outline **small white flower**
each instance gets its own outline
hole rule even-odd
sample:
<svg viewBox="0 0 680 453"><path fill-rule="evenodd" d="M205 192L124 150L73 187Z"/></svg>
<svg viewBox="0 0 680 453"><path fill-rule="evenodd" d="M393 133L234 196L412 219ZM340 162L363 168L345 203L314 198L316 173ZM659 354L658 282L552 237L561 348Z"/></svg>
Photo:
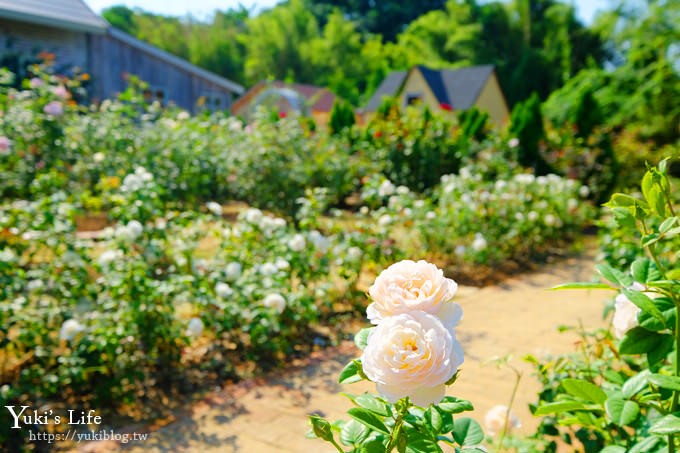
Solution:
<svg viewBox="0 0 680 453"><path fill-rule="evenodd" d="M93 153L93 158L94 162L98 163L102 162L105 158L105 154L102 152L98 152L94 154Z"/></svg>
<svg viewBox="0 0 680 453"><path fill-rule="evenodd" d="M584 198L586 198L590 193L590 189L585 185L584 185L579 188L579 195Z"/></svg>
<svg viewBox="0 0 680 453"><path fill-rule="evenodd" d="M215 291L218 296L223 299L229 298L233 293L233 291L231 287L227 284L222 282L218 282L215 287Z"/></svg>
<svg viewBox="0 0 680 453"><path fill-rule="evenodd" d="M383 214L378 220L378 225L383 227L388 225L391 223L392 219L390 215L388 214Z"/></svg>
<svg viewBox="0 0 680 453"><path fill-rule="evenodd" d="M186 111L182 111L178 113L177 118L178 121L184 121L189 119L190 118L190 114Z"/></svg>
<svg viewBox="0 0 680 453"><path fill-rule="evenodd" d="M557 223L555 216L551 214L546 214L544 218L544 221L547 226L552 226L556 225L556 221Z"/></svg>
<svg viewBox="0 0 680 453"><path fill-rule="evenodd" d="M417 199L419 200L415 200L413 204L415 208L421 208L425 206L425 201L421 199Z"/></svg>
<svg viewBox="0 0 680 453"><path fill-rule="evenodd" d="M405 195L410 193L410 191L408 187L403 185L401 185L396 188L396 193L400 195Z"/></svg>
<svg viewBox="0 0 680 453"><path fill-rule="evenodd" d="M5 248L7 249L0 250L0 262L12 262L16 260L16 256L15 252L11 249L9 248Z"/></svg>
<svg viewBox="0 0 680 453"><path fill-rule="evenodd" d="M212 213L217 216L222 216L222 207L219 203L211 201L205 204L208 210Z"/></svg>
<svg viewBox="0 0 680 453"><path fill-rule="evenodd" d="M231 262L227 264L225 270L226 278L230 281L234 281L238 279L241 275L242 271L242 267L241 263L237 262Z"/></svg>
<svg viewBox="0 0 680 453"><path fill-rule="evenodd" d="M290 269L290 265L288 261L280 257L276 259L275 263L276 267L280 270L286 270Z"/></svg>
<svg viewBox="0 0 680 453"><path fill-rule="evenodd" d="M567 206L568 210L572 211L576 209L578 207L579 203L576 199L570 198L567 202Z"/></svg>
<svg viewBox="0 0 680 453"><path fill-rule="evenodd" d="M306 242L304 236L300 234L296 234L288 241L288 245L290 249L297 252L301 251L305 248L306 244Z"/></svg>
<svg viewBox="0 0 680 453"><path fill-rule="evenodd" d="M388 180L384 180L381 184L378 189L378 195L381 197L386 197L391 195L395 193L395 186Z"/></svg>
<svg viewBox="0 0 680 453"><path fill-rule="evenodd" d="M359 212L363 215L367 215L369 212L369 208L366 206L361 206L361 209L360 207Z"/></svg>
<svg viewBox="0 0 680 453"><path fill-rule="evenodd" d="M247 222L253 224L259 224L262 219L263 215L262 211L258 209L254 208L249 208L245 213L244 217Z"/></svg>
<svg viewBox="0 0 680 453"><path fill-rule="evenodd" d="M347 255L349 259L354 260L360 259L363 253L362 251L359 247L353 246L347 250Z"/></svg>
<svg viewBox="0 0 680 453"><path fill-rule="evenodd" d="M129 232L132 239L135 239L140 236L143 232L143 227L141 223L136 220L132 220L127 224L126 228Z"/></svg>
<svg viewBox="0 0 680 453"><path fill-rule="evenodd" d="M507 419L507 432L509 433L512 429L516 429L522 426L520 419L511 412L508 414L508 407L503 405L497 405L490 409L486 414L484 418L484 425L489 435L494 436L502 432L506 424L506 417Z"/></svg>
<svg viewBox="0 0 680 453"><path fill-rule="evenodd" d="M511 148L516 148L518 145L519 147L520 142L518 138L513 138L508 141L508 146Z"/></svg>
<svg viewBox="0 0 680 453"><path fill-rule="evenodd" d="M326 253L330 246L330 241L317 230L312 230L309 234L309 239L314 245L315 249L322 253Z"/></svg>
<svg viewBox="0 0 680 453"><path fill-rule="evenodd" d="M27 287L28 291L35 291L43 288L45 283L41 280L37 279L34 280L32 280L27 283Z"/></svg>
<svg viewBox="0 0 680 453"><path fill-rule="evenodd" d="M262 275L267 276L271 276L277 273L278 269L276 265L272 263L268 262L263 264L259 267L259 271Z"/></svg>
<svg viewBox="0 0 680 453"><path fill-rule="evenodd" d="M406 217L411 217L412 213L412 210L409 208L405 208L402 212L402 214Z"/></svg>
<svg viewBox="0 0 680 453"><path fill-rule="evenodd" d="M460 244L456 246L455 249L454 253L458 256L464 256L466 252L466 247L463 245Z"/></svg>
<svg viewBox="0 0 680 453"><path fill-rule="evenodd" d="M427 220L434 220L436 217L436 213L433 211L428 211L425 216Z"/></svg>
<svg viewBox="0 0 680 453"><path fill-rule="evenodd" d="M277 293L273 293L268 295L263 299L262 303L265 307L270 308L274 308L278 313L282 313L286 306L286 302L285 298L281 295Z"/></svg>
<svg viewBox="0 0 680 453"><path fill-rule="evenodd" d="M515 219L520 222L524 220L524 214L521 212L516 212L514 216Z"/></svg>
<svg viewBox="0 0 680 453"><path fill-rule="evenodd" d="M476 233L473 241L471 245L472 249L476 251L480 251L486 249L487 247L487 242L483 235L479 234L481 233Z"/></svg>
<svg viewBox="0 0 680 453"><path fill-rule="evenodd" d="M85 326L84 326L74 319L69 319L63 323L60 332L60 339L66 341L70 341L74 339L77 334L85 330Z"/></svg>
<svg viewBox="0 0 680 453"><path fill-rule="evenodd" d="M101 267L106 267L113 262L118 259L123 257L122 251L115 249L117 250L107 250L102 253L98 258L98 262Z"/></svg>
<svg viewBox="0 0 680 453"><path fill-rule="evenodd" d="M201 319L197 317L192 317L189 322L185 334L190 337L198 337L203 333L204 325Z"/></svg>
<svg viewBox="0 0 680 453"><path fill-rule="evenodd" d="M530 211L528 214L528 217L527 217L530 222L533 222L537 220L538 218L538 213L534 211Z"/></svg>

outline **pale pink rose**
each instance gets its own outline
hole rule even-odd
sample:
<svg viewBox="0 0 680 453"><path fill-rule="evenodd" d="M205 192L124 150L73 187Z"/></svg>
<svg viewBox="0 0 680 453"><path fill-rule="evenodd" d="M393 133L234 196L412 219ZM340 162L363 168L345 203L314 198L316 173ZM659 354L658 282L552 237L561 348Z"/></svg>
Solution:
<svg viewBox="0 0 680 453"><path fill-rule="evenodd" d="M263 305L268 308L274 308L278 313L282 313L285 309L286 305L286 301L284 297L278 293L274 293L266 296L262 302L262 306Z"/></svg>
<svg viewBox="0 0 680 453"><path fill-rule="evenodd" d="M9 154L11 148L12 142L10 139L5 136L0 136L0 155L5 155Z"/></svg>
<svg viewBox="0 0 680 453"><path fill-rule="evenodd" d="M35 77L30 79L29 84L32 89L34 89L44 85L44 81L39 78Z"/></svg>
<svg viewBox="0 0 680 453"><path fill-rule="evenodd" d="M624 294L618 294L615 299L615 311L612 323L614 328L614 333L617 339L622 339L628 331L639 325L638 315L642 310L627 298ZM637 289L634 285L632 289Z"/></svg>
<svg viewBox="0 0 680 453"><path fill-rule="evenodd" d="M490 409L486 414L484 418L484 423L487 433L492 436L503 432L507 418L508 423L507 430L508 434L512 429L516 429L522 426L520 419L511 412L508 417L508 407L503 405L497 405Z"/></svg>
<svg viewBox="0 0 680 453"><path fill-rule="evenodd" d="M409 260L405 260L396 263L387 268L377 277L374 283L369 289L369 293L374 302L367 307L367 316L372 323L376 324L386 317L418 310L440 317L447 326L452 328L458 323L462 316L462 310L458 304L451 302L457 290L457 285L455 281L444 277L443 271L434 265L423 260L416 262Z"/></svg>
<svg viewBox="0 0 680 453"><path fill-rule="evenodd" d="M61 116L63 113L63 106L61 102L57 101L52 101L45 105L45 106L43 110L45 114L52 116Z"/></svg>
<svg viewBox="0 0 680 453"><path fill-rule="evenodd" d="M384 398L393 403L404 397L408 396L414 404L422 407L440 402L445 394L445 383L452 377L463 362L463 351L455 336L453 330L445 326L438 317L421 311L413 311L383 319L369 334L366 347L361 357L363 371L369 379L377 384L377 390Z"/></svg>
<svg viewBox="0 0 680 453"><path fill-rule="evenodd" d="M67 99L70 95L69 91L62 85L58 85L52 89L52 92L57 96L63 99Z"/></svg>

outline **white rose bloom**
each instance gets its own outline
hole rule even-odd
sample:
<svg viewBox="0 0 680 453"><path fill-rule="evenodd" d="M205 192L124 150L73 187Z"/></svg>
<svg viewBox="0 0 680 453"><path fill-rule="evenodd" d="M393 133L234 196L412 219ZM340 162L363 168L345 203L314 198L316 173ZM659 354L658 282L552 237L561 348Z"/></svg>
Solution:
<svg viewBox="0 0 680 453"><path fill-rule="evenodd" d="M452 377L463 362L463 352L452 329L446 327L437 317L423 311L414 311L385 318L368 336L367 345L361 357L363 371L369 379L377 384L377 390L384 398L393 403L404 397L408 396L414 404L423 407L440 402L445 394L445 383Z"/></svg>
<svg viewBox="0 0 680 453"><path fill-rule="evenodd" d="M385 214L381 216L380 216L378 220L378 225L381 226L386 226L390 224L392 220L391 216L389 214Z"/></svg>
<svg viewBox="0 0 680 453"><path fill-rule="evenodd" d="M259 268L259 272L263 275L267 276L271 276L277 273L278 269L276 265L270 262L262 264Z"/></svg>
<svg viewBox="0 0 680 453"><path fill-rule="evenodd" d="M222 282L218 282L215 287L215 291L218 296L223 299L229 298L233 293L233 291L231 287L227 284Z"/></svg>
<svg viewBox="0 0 680 453"><path fill-rule="evenodd" d="M401 185L396 188L396 193L400 195L405 195L409 193L410 191L408 187L403 185Z"/></svg>
<svg viewBox="0 0 680 453"><path fill-rule="evenodd" d="M322 253L326 253L331 245L329 240L318 231L314 230L309 233L309 239L314 245L317 250Z"/></svg>
<svg viewBox="0 0 680 453"><path fill-rule="evenodd" d="M433 211L428 211L425 216L427 220L433 220L437 217L435 212Z"/></svg>
<svg viewBox="0 0 680 453"><path fill-rule="evenodd" d="M444 277L443 271L434 265L423 260L416 262L409 260L404 260L394 264L383 270L369 289L369 294L373 301L367 308L367 317L373 324L377 324L387 318L402 313L409 313L413 311L423 311L439 317L448 326L452 328L458 323L462 316L462 309L458 304L451 302L457 290L457 285L455 281Z"/></svg>
<svg viewBox="0 0 680 453"><path fill-rule="evenodd" d="M271 223L274 228L284 228L286 225L286 220L282 218L276 217L272 219Z"/></svg>
<svg viewBox="0 0 680 453"><path fill-rule="evenodd" d="M207 209L212 213L217 216L222 216L222 207L219 203L211 201L206 204Z"/></svg>
<svg viewBox="0 0 680 453"><path fill-rule="evenodd" d="M122 258L123 254L120 250L106 250L98 257L98 262L101 267L106 267L114 261L118 259Z"/></svg>
<svg viewBox="0 0 680 453"><path fill-rule="evenodd" d="M405 208L402 212L402 214L406 217L411 217L412 213L412 210L409 208Z"/></svg>
<svg viewBox="0 0 680 453"><path fill-rule="evenodd" d="M367 215L369 212L369 208L366 206L361 206L359 210L359 212L363 215Z"/></svg>
<svg viewBox="0 0 680 453"><path fill-rule="evenodd" d="M519 147L520 142L518 138L513 138L508 141L508 143L509 147L514 148L516 148L518 145Z"/></svg>
<svg viewBox="0 0 680 453"><path fill-rule="evenodd" d="M93 154L93 160L97 163L98 163L102 162L105 158L105 154L101 152L96 152L98 153Z"/></svg>
<svg viewBox="0 0 680 453"><path fill-rule="evenodd" d="M588 196L590 194L590 190L587 185L586 187L585 185L579 188L579 195L584 198Z"/></svg>
<svg viewBox="0 0 680 453"><path fill-rule="evenodd" d="M184 121L190 118L190 114L186 111L180 111L177 116L177 120L182 121Z"/></svg>
<svg viewBox="0 0 680 453"><path fill-rule="evenodd" d="M578 207L579 204L577 200L572 198L570 198L567 203L567 207L569 211L574 210Z"/></svg>
<svg viewBox="0 0 680 453"><path fill-rule="evenodd" d="M248 223L255 224L259 224L262 219L263 215L262 211L258 209L254 208L249 208L245 213L245 219Z"/></svg>
<svg viewBox="0 0 680 453"><path fill-rule="evenodd" d="M191 337L198 337L203 333L204 325L201 319L197 317L192 317L189 322L186 330L185 335Z"/></svg>
<svg viewBox="0 0 680 453"><path fill-rule="evenodd" d="M622 339L629 330L639 325L638 316L641 311L641 309L634 304L623 294L618 294L615 299L615 313L612 321L615 335L618 339ZM639 288L633 287L634 290Z"/></svg>
<svg viewBox="0 0 680 453"><path fill-rule="evenodd" d="M485 414L484 423L486 430L489 435L494 436L504 431L506 421L506 417L508 417L508 423L507 430L508 434L512 429L516 429L522 426L520 419L510 411L509 417L508 414L508 407L503 405L497 405L492 408Z"/></svg>
<svg viewBox="0 0 680 453"><path fill-rule="evenodd" d="M421 208L425 206L425 201L421 199L417 199L419 200L415 200L413 204L414 204L414 207L419 208Z"/></svg>
<svg viewBox="0 0 680 453"><path fill-rule="evenodd" d="M281 295L277 293L273 293L266 296L262 302L263 305L268 308L274 308L278 313L282 313L286 306L286 302L285 298Z"/></svg>
<svg viewBox="0 0 680 453"><path fill-rule="evenodd" d="M356 260L360 258L363 254L362 250L359 247L353 246L347 250L347 254L348 258L352 260Z"/></svg>
<svg viewBox="0 0 680 453"><path fill-rule="evenodd" d="M16 260L16 255L12 249L8 248L7 249L1 250L0 251L0 261L5 262L12 262Z"/></svg>
<svg viewBox="0 0 680 453"><path fill-rule="evenodd" d="M295 234L288 242L288 247L292 250L297 252L301 251L305 248L306 244L306 242L304 236L300 234Z"/></svg>
<svg viewBox="0 0 680 453"><path fill-rule="evenodd" d="M381 184L378 189L378 195L381 197L386 197L391 195L395 193L395 186L388 180L384 180Z"/></svg>
<svg viewBox="0 0 680 453"><path fill-rule="evenodd" d="M549 226L553 226L556 225L557 222L555 216L554 216L551 214L547 214L546 216L545 214L544 220L545 224Z"/></svg>
<svg viewBox="0 0 680 453"><path fill-rule="evenodd" d="M63 323L60 332L60 339L67 341L71 341L79 333L85 330L85 326L84 326L74 319L69 319Z"/></svg>
<svg viewBox="0 0 680 453"><path fill-rule="evenodd" d="M537 220L538 218L538 213L534 211L530 211L528 214L528 217L527 217L530 222L533 222Z"/></svg>
<svg viewBox="0 0 680 453"><path fill-rule="evenodd" d="M237 279L241 276L242 269L242 265L238 262L231 262L226 265L225 271L226 277L229 281L233 281Z"/></svg>
<svg viewBox="0 0 680 453"><path fill-rule="evenodd" d="M290 263L286 260L280 257L276 259L275 263L276 267L280 270L286 270L290 269Z"/></svg>
<svg viewBox="0 0 680 453"><path fill-rule="evenodd" d="M516 212L514 216L516 220L521 222L522 221L524 220L524 216L522 212Z"/></svg>
<svg viewBox="0 0 680 453"><path fill-rule="evenodd" d="M488 244L484 236L479 233L476 233L473 241L471 245L472 249L476 251L480 251L486 249Z"/></svg>
<svg viewBox="0 0 680 453"><path fill-rule="evenodd" d="M140 223L136 220L130 220L127 225L126 227L127 229L130 233L130 238L131 236L133 240L137 238L144 232L144 228L141 223Z"/></svg>
<svg viewBox="0 0 680 453"><path fill-rule="evenodd" d="M44 287L44 283L42 280L36 279L37 280L32 280L27 283L27 287L28 291L34 291L40 289Z"/></svg>

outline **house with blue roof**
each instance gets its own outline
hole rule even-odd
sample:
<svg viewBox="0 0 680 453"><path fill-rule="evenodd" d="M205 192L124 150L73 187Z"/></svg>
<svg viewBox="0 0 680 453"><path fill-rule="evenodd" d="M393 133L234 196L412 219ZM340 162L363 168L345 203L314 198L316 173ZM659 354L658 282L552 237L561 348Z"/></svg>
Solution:
<svg viewBox="0 0 680 453"><path fill-rule="evenodd" d="M453 111L462 111L475 107L489 114L491 122L499 127L506 124L509 118L509 109L492 65L484 65L454 69L431 69L424 66L415 66L406 71L393 71L383 81L369 100L364 110L364 116L369 116L379 108L385 97L396 98L401 106L416 104L423 104L434 110Z"/></svg>

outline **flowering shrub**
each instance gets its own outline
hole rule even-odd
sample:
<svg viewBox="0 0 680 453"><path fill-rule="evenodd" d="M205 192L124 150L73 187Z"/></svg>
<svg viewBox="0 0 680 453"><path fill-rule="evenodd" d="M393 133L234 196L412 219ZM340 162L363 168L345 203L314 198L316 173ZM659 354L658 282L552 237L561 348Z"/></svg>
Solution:
<svg viewBox="0 0 680 453"><path fill-rule="evenodd" d="M564 285L558 288L587 288L616 290L613 323L614 335L606 331L587 335L582 358L558 359L549 364L538 364L545 387L534 415L551 416L543 421L540 430L542 436L564 434L568 443L580 441L585 452L674 451L680 446L680 420L677 416L680 387L680 361L678 357L680 334L680 319L677 308L680 304L680 269L677 251L680 245L680 223L675 211L677 200L666 172L666 160L657 167L649 168L642 180L642 199L616 193L607 204L621 228L637 227L639 231L639 249L647 254L635 260L626 271L602 263L596 268L607 283L577 283Z"/></svg>
<svg viewBox="0 0 680 453"><path fill-rule="evenodd" d="M355 338L356 345L364 351L360 359L351 361L340 374L339 383L351 383L366 379L375 382L380 396L365 394L348 397L357 406L347 411L352 420L332 425L320 416L310 416L314 436L331 443L340 452L346 451L335 439L335 432L339 432L340 443L352 451L417 451L442 452L441 443L472 451L485 451L476 448L484 439L483 431L476 421L463 417L454 419L452 415L473 409L470 402L445 395L445 388L456 380L458 367L463 363L463 351L455 336L455 328L462 315L461 307L451 301L457 289L456 282L444 277L441 270L428 262L406 260L394 264L381 273L369 291L373 301L367 312L369 320L377 326L360 331Z"/></svg>

